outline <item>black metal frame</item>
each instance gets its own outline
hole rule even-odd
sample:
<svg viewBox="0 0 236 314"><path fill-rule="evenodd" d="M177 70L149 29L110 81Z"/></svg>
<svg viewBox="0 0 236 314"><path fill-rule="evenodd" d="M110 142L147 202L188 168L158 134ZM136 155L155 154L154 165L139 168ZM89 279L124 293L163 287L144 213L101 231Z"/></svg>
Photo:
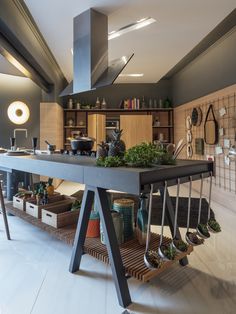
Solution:
<svg viewBox="0 0 236 314"><path fill-rule="evenodd" d="M117 293L119 304L123 307L127 307L131 303L131 299L128 287L127 280L125 276L125 269L123 265L118 243L116 236L112 218L111 213L109 209L109 203L106 190L101 188L97 188L89 186L86 186L84 194L78 223L77 227L76 232L70 266L69 268L70 272L75 272L79 270L81 259L83 252L83 247L85 239L91 208L95 196L97 203L98 209L104 232L105 239L107 247L109 259L111 267Z"/></svg>
<svg viewBox="0 0 236 314"><path fill-rule="evenodd" d="M4 204L4 199L2 191L2 183L0 180L0 201L2 213L5 227L6 235L8 240L12 240L10 239L10 235L8 223L6 212L5 203Z"/></svg>

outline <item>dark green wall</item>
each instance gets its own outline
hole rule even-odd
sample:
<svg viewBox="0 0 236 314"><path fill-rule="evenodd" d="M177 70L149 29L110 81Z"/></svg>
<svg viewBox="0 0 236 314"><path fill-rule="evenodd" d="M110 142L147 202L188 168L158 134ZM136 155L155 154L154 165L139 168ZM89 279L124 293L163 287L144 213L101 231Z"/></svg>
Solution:
<svg viewBox="0 0 236 314"><path fill-rule="evenodd" d="M171 93L175 106L185 103L213 92L236 83L236 28L235 28L218 41L171 78Z"/></svg>
<svg viewBox="0 0 236 314"><path fill-rule="evenodd" d="M28 131L28 138L27 140L22 132L17 134L17 145L22 146L31 147L31 137L39 137L40 110L41 93L41 89L37 85L27 78L10 76L11 75L0 74L0 138L0 146L8 148L10 147L10 143L9 139L13 134L13 130L16 128L26 128ZM17 100L22 101L28 105L30 112L30 118L25 124L21 125L16 125L12 123L9 119L7 115L7 110L10 103Z"/></svg>

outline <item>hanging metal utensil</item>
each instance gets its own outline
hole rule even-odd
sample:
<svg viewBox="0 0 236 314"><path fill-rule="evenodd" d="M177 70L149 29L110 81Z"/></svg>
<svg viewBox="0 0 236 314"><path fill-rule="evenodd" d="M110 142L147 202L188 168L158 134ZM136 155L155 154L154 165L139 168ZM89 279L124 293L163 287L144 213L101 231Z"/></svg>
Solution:
<svg viewBox="0 0 236 314"><path fill-rule="evenodd" d="M211 170L210 175L210 186L209 190L208 205L208 220L207 225L210 232L215 233L219 233L221 230L221 228L219 224L216 220L215 218L211 218L210 216L211 204L212 185L212 178L213 174Z"/></svg>
<svg viewBox="0 0 236 314"><path fill-rule="evenodd" d="M158 247L158 252L159 256L165 260L172 260L175 258L176 252L176 251L172 245L173 244L163 245L163 234L164 230L165 214L166 205L167 189L167 181L165 181L164 186L163 206L162 213L161 231L159 249Z"/></svg>
<svg viewBox="0 0 236 314"><path fill-rule="evenodd" d="M198 219L197 229L196 227L197 234L201 237L201 238L206 239L210 237L210 235L208 231L207 224L204 224L199 221L201 221L201 217L202 201L203 182L203 174L201 174L200 192L199 199Z"/></svg>
<svg viewBox="0 0 236 314"><path fill-rule="evenodd" d="M144 262L147 268L154 270L161 267L162 263L163 263L162 259L158 256L157 251L151 250L150 251L149 246L151 231L150 229L151 225L151 218L152 208L153 190L153 184L151 184L151 188L149 197L149 201L148 218L147 229L146 246L144 256Z"/></svg>
<svg viewBox="0 0 236 314"><path fill-rule="evenodd" d="M177 185L176 202L175 210L174 225L174 233L172 241L172 247L178 252L186 252L188 248L188 246L183 240L176 238L177 225L178 209L179 205L179 201L180 183L180 178L178 178L177 181Z"/></svg>
<svg viewBox="0 0 236 314"><path fill-rule="evenodd" d="M187 222L187 229L186 233L185 238L188 244L195 246L203 243L204 241L203 239L199 239L197 236L197 234L189 231L190 219L191 201L192 183L192 176L190 176L189 179L189 190L188 205Z"/></svg>

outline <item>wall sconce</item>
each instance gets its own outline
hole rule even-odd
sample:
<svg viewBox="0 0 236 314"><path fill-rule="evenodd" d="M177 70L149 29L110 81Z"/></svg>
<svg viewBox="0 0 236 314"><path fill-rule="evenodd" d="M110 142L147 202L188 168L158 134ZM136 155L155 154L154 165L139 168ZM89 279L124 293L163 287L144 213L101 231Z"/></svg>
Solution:
<svg viewBox="0 0 236 314"><path fill-rule="evenodd" d="M15 101L9 105L7 113L10 120L12 122L19 125L23 124L27 122L30 116L30 112L28 106L24 103L20 101Z"/></svg>

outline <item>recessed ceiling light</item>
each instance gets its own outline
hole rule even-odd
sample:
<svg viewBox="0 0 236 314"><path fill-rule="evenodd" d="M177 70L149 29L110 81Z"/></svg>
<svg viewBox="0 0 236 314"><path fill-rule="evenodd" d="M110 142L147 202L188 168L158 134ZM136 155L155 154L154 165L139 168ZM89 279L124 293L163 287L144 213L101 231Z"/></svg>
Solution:
<svg viewBox="0 0 236 314"><path fill-rule="evenodd" d="M155 22L156 22L156 20L150 17L145 17L147 18L143 18L137 21L136 22L125 26L116 31L113 30L113 31L108 34L108 40L110 40L118 37L126 33L142 28L151 24Z"/></svg>
<svg viewBox="0 0 236 314"><path fill-rule="evenodd" d="M141 77L145 75L142 73L132 73L130 74L120 74L119 77Z"/></svg>

